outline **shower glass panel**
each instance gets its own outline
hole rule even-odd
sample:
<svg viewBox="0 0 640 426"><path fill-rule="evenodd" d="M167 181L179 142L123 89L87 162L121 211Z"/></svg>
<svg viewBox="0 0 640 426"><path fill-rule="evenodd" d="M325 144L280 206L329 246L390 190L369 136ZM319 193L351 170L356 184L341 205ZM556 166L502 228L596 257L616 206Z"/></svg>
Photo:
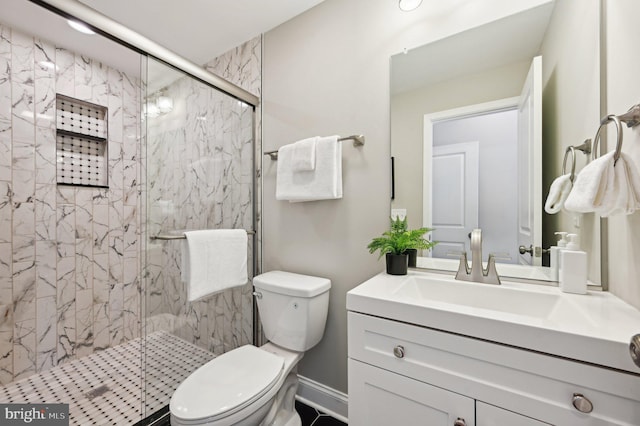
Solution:
<svg viewBox="0 0 640 426"><path fill-rule="evenodd" d="M146 245L143 278L143 324L145 348L143 362L146 417L166 407L173 391L190 373L219 354L252 342L253 316L252 285L248 284L205 297L195 302L188 302L182 249L187 240L170 238L183 236L184 230L229 229L243 229L248 231L248 276L254 275L254 111L252 107L152 58L148 58L145 102L143 106L145 137L143 188Z"/></svg>

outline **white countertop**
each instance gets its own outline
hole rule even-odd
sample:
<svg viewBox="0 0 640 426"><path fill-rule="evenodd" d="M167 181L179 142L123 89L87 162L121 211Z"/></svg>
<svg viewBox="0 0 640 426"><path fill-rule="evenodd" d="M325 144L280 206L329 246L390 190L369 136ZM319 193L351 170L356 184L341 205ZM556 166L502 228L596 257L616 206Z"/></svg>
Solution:
<svg viewBox="0 0 640 426"><path fill-rule="evenodd" d="M456 281L451 273L445 274L410 270L407 276L392 276L382 272L347 293L347 310L353 311L487 340L640 374L640 368L633 363L629 354L629 343L632 336L640 332L640 311L607 292L589 292L585 295L562 293L557 287L551 286L502 281L502 286Z"/></svg>

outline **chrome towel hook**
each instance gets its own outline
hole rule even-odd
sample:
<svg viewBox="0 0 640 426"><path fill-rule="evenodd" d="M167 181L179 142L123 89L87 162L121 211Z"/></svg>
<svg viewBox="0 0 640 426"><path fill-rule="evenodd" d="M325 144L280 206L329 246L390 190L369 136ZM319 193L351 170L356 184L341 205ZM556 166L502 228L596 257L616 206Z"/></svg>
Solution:
<svg viewBox="0 0 640 426"><path fill-rule="evenodd" d="M619 117L615 115L608 115L602 119L595 136L593 141L592 158L594 160L597 158L598 146L600 139L600 135L603 128L605 128L608 123L613 121L616 125L617 136L617 140L616 147L614 155L614 166L620 156L622 147L623 138L622 123Z"/></svg>
<svg viewBox="0 0 640 426"><path fill-rule="evenodd" d="M571 166L570 181L573 182L575 178L575 172L576 162L575 149L573 146L569 146L565 151L565 153L562 168L562 175L566 175L566 165L569 152L570 154L571 152L572 163L571 161Z"/></svg>
<svg viewBox="0 0 640 426"><path fill-rule="evenodd" d="M591 139L587 139L580 145L566 147L562 168L562 175L566 174L566 167L568 155L570 152L571 154L572 161L571 166L570 182L571 180L572 184L575 178L576 158L575 150L581 151L588 156L591 152Z"/></svg>

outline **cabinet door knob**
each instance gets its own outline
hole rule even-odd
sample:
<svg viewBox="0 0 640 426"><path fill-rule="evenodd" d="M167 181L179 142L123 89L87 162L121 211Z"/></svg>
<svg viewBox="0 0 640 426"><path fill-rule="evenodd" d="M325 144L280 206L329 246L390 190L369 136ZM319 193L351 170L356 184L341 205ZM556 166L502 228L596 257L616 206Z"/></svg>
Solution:
<svg viewBox="0 0 640 426"><path fill-rule="evenodd" d="M590 413L593 409L593 405L590 400L583 395L578 393L573 394L572 402L573 406L579 411L583 413Z"/></svg>
<svg viewBox="0 0 640 426"><path fill-rule="evenodd" d="M466 426L466 423L464 419L462 418L456 418L458 419L454 422L454 426Z"/></svg>
<svg viewBox="0 0 640 426"><path fill-rule="evenodd" d="M640 367L640 334L637 334L632 337L629 345L629 349L631 357L636 366Z"/></svg>
<svg viewBox="0 0 640 426"><path fill-rule="evenodd" d="M403 346L399 345L393 349L393 351L394 355L398 358L403 358L405 355L405 350Z"/></svg>

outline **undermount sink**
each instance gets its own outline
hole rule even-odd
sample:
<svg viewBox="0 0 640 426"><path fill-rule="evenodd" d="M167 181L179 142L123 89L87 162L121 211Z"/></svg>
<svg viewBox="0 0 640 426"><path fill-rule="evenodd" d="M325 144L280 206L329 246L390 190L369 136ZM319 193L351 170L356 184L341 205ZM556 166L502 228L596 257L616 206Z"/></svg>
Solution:
<svg viewBox="0 0 640 426"><path fill-rule="evenodd" d="M557 286L516 282L502 280L502 285L456 281L452 274L411 270L407 276L394 276L380 273L347 293L347 310L353 311L508 345L628 371L638 372L627 351L631 337L640 331L640 312L608 292L590 291L585 295L562 293Z"/></svg>
<svg viewBox="0 0 640 426"><path fill-rule="evenodd" d="M420 276L410 276L393 292L396 296L406 298L414 303L422 301L427 302L439 302L469 307L543 319L550 319L552 313L560 302L560 295L528 291L523 289L506 287L488 284L482 284L463 282L448 279L428 278Z"/></svg>

